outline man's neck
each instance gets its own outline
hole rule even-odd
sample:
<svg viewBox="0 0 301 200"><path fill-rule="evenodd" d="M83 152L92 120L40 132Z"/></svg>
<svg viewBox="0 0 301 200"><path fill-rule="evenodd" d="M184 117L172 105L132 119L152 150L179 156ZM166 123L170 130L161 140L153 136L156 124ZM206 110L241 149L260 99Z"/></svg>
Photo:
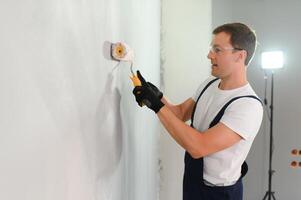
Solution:
<svg viewBox="0 0 301 200"><path fill-rule="evenodd" d="M246 76L246 75L241 76L241 75L237 78L235 77L221 78L221 81L219 85L219 89L224 90L230 90L238 88L244 86L249 83L248 82Z"/></svg>

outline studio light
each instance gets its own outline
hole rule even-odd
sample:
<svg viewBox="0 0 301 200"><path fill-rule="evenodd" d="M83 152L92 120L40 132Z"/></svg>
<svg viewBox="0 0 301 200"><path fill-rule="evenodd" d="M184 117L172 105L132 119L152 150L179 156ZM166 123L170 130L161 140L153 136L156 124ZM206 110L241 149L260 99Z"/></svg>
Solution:
<svg viewBox="0 0 301 200"><path fill-rule="evenodd" d="M267 190L263 199L264 200L268 199L269 200L276 200L276 199L274 195L275 191L272 191L272 176L275 171L272 167L273 149L274 144L273 143L274 138L273 133L273 120L274 116L273 114L274 106L273 102L274 96L274 70L282 68L284 64L284 59L283 52L281 51L271 51L267 52L263 52L261 56L261 66L265 71L270 71L271 77L271 93L269 109L270 109L270 115L269 119L270 125L270 130L269 151L269 168L268 173L269 177L268 178L268 190ZM268 106L266 95L267 80L267 76L265 76L265 95L264 102L265 106Z"/></svg>
<svg viewBox="0 0 301 200"><path fill-rule="evenodd" d="M261 65L263 69L277 69L282 68L284 63L284 59L283 52L281 51L269 51L267 52L263 52L261 56Z"/></svg>

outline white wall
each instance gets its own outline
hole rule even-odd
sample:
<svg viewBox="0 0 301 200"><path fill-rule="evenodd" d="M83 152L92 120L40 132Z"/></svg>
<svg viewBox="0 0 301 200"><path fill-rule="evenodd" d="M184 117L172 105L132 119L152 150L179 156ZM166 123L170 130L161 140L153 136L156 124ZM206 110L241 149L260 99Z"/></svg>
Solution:
<svg viewBox="0 0 301 200"><path fill-rule="evenodd" d="M184 1L180 0L162 0L161 44L161 70L163 81L164 95L174 103L180 103L193 95L199 84L208 77L210 70L207 55L211 39L211 0L205 0L201 1L195 0ZM182 199L182 184L184 160L184 151L168 134L164 129L160 139L161 177L161 185L160 199L169 200L178 200Z"/></svg>
<svg viewBox="0 0 301 200"><path fill-rule="evenodd" d="M274 101L274 145L273 168L276 172L273 176L273 185L272 189L275 193L276 199L300 199L301 193L299 186L301 183L301 166L293 170L290 166L290 162L294 160L301 162L301 156L291 156L290 151L295 148L300 149L301 136L299 132L301 124L300 121L301 108L298 101L301 97L300 88L301 82L299 76L301 72L299 57L301 28L300 14L301 2L296 0L287 1L279 0L255 0L251 1L231 0L212 0L213 14L213 24L214 26L231 21L240 21L251 25L256 31L259 43L258 49L253 61L249 68L249 81L255 89L262 99L264 95L264 85L263 72L260 68L260 55L262 51L283 49L285 56L285 69L275 72ZM261 130L255 140L250 154L247 159L250 167L249 173L246 177L245 182L245 199L250 200L263 198L268 188L268 169L269 137L269 125L266 115Z"/></svg>
<svg viewBox="0 0 301 200"><path fill-rule="evenodd" d="M103 45L105 41L125 41L136 51L135 65L150 79L156 84L159 84L160 1L141 0L79 1L66 0L28 1L2 0L0 4L0 149L0 199L21 200L113 200L158 199L158 172L157 161L158 123L154 115L149 111L138 107L132 95L132 86L129 78L130 72L127 64L123 64L112 72L116 62L104 59Z"/></svg>

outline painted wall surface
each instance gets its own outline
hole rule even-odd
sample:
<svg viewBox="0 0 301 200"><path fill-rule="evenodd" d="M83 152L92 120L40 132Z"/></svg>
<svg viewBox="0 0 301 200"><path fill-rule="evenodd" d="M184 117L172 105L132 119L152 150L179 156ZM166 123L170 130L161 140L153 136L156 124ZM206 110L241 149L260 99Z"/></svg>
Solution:
<svg viewBox="0 0 301 200"><path fill-rule="evenodd" d="M296 0L287 1L277 0L255 0L249 1L233 0L229 1L213 0L213 25L215 26L230 21L240 21L249 24L255 29L259 43L257 52L249 68L248 72L249 80L252 85L260 97L264 98L264 75L260 65L260 58L261 52L269 50L283 50L285 55L285 64L284 69L275 71L274 80L274 139L273 164L272 166L275 171L272 181L272 191L275 191L275 199L300 199L301 193L299 186L301 183L301 167L291 168L290 163L294 160L301 163L301 156L291 156L291 149L301 149L301 136L299 132L301 125L300 120L301 108L299 104L299 99L301 98L300 87L301 82L299 75L301 72L299 57L301 28L300 14L301 2ZM262 199L268 189L269 129L269 122L266 114L263 122L261 130L255 140L253 146L247 160L250 168L245 180L245 200ZM268 105L270 102L270 84L267 85ZM268 80L270 83L270 75Z"/></svg>
<svg viewBox="0 0 301 200"><path fill-rule="evenodd" d="M200 1L194 0L185 1L177 0L162 0L162 7L161 37L161 70L163 82L164 95L172 102L176 104L181 103L192 96L199 85L203 81L210 75L210 63L206 56L207 56L211 40L211 0L204 0ZM166 131L162 129L162 133L160 137L160 154L161 166L160 199L169 200L182 200L182 185L184 161L184 149L176 143L169 135Z"/></svg>
<svg viewBox="0 0 301 200"><path fill-rule="evenodd" d="M116 63L104 57L103 45L106 40L115 42L124 41L134 49L136 58L134 68L140 68L145 77L159 85L159 70L160 6L159 1L142 0L78 1L67 0L29 1L2 0L0 6L0 199L17 200L112 200L158 199L158 158L157 154L158 130L158 121L150 110L139 108L134 100L131 83L129 79L130 72L128 64L121 64L113 70Z"/></svg>

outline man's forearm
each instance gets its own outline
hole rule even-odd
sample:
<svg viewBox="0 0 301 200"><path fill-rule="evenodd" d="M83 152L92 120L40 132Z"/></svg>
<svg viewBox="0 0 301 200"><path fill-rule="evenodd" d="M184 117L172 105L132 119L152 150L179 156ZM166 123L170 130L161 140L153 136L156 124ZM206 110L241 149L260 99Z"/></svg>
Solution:
<svg viewBox="0 0 301 200"><path fill-rule="evenodd" d="M163 97L161 100L169 109L172 112L182 121L185 122L191 118L192 111L195 103L193 99L191 98L190 98L186 100L182 103L178 105L174 105L168 102L168 100Z"/></svg>
<svg viewBox="0 0 301 200"><path fill-rule="evenodd" d="M181 109L180 106L174 105L167 101L167 100L164 96L161 100L165 105L166 106L168 107L171 112L173 112L174 115L181 120L183 120L183 114Z"/></svg>
<svg viewBox="0 0 301 200"><path fill-rule="evenodd" d="M202 135L196 130L186 124L182 121L166 106L165 106L161 108L161 109L157 114L161 122L166 129L169 133L176 141L179 144L193 156L197 156L201 155L200 150L200 142Z"/></svg>

